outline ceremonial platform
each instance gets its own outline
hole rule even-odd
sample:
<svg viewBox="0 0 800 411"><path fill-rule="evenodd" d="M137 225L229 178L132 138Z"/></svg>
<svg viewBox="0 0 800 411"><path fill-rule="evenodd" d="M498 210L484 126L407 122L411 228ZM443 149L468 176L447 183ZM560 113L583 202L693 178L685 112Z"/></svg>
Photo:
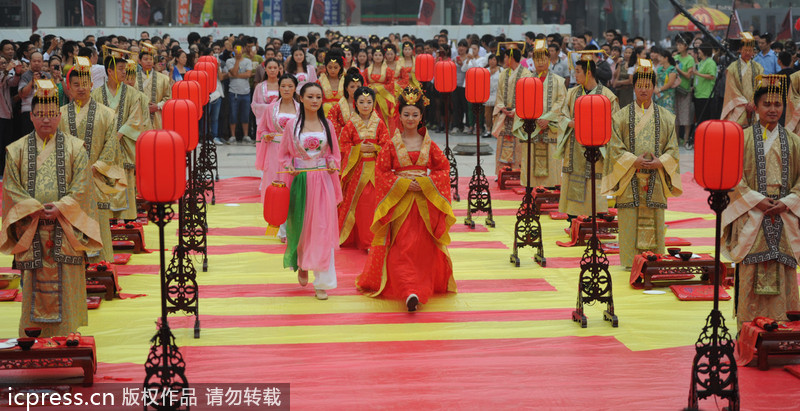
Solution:
<svg viewBox="0 0 800 411"><path fill-rule="evenodd" d="M433 297L418 313L407 313L402 302L368 298L358 293L353 285L366 259L366 252L344 249L336 253L338 285L326 302L315 299L312 286L299 287L294 273L282 266L284 244L266 236L256 177L225 178L216 185L216 205L208 207L209 272L199 271L200 257L194 259L198 272L201 337L193 338L194 317L170 316L170 325L186 363L189 385L207 383L222 387L235 383L270 384L289 383L292 409L562 409L678 410L687 406L694 346L713 304L708 301L679 301L669 288L654 286L667 294L651 295L629 285L631 273L619 267L619 255L609 255L618 328L603 320L603 305L587 307L588 327L583 329L570 318L576 303L580 259L585 247L558 247L555 241L568 241L566 221L541 217L547 268L535 264L531 248L520 248L520 268L509 262L520 195L511 190L500 190L489 176L496 228L485 227L483 214L474 215L475 229L464 227L469 175L462 174L459 187L462 201L453 204L458 221L451 231L452 243L449 248L459 293ZM84 388L76 370L73 392L119 390L119 384L142 387L144 367L160 308L158 272L159 252L132 255L129 263L116 267L119 285L126 292L143 297L106 300L99 309L89 311L89 326L79 330L96 341L97 370L92 387ZM714 219L706 201L707 195L686 172L683 176L684 196L669 200L667 236L686 239L693 245L680 248L699 254L713 254ZM800 380L774 363L766 372L754 366L738 368L742 410L798 409ZM0 301L0 337L16 337L21 304ZM25 370L1 370L0 384L31 380ZM149 249L157 245L157 227L152 223L143 227ZM735 331L732 300L720 302L728 326ZM168 250L176 243L177 222L167 225ZM720 409L727 401L702 400L701 409ZM10 272L11 256L0 256L0 272Z"/></svg>

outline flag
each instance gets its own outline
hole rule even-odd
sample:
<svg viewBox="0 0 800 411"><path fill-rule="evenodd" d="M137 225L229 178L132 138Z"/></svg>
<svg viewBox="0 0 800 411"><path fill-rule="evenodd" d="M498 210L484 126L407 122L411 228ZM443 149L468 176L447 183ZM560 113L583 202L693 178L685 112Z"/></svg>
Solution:
<svg viewBox="0 0 800 411"><path fill-rule="evenodd" d="M189 17L190 11L190 0L178 0L177 11L178 17L177 22L181 25L188 25L190 21Z"/></svg>
<svg viewBox="0 0 800 411"><path fill-rule="evenodd" d="M32 2L31 4L32 6L32 32L34 32L38 30L38 20L41 14L41 10L40 9L36 4Z"/></svg>
<svg viewBox="0 0 800 411"><path fill-rule="evenodd" d="M421 0L419 12L418 17L418 25L430 25L433 13L435 9L436 4L434 0Z"/></svg>
<svg viewBox="0 0 800 411"><path fill-rule="evenodd" d="M560 20L560 24L565 24L566 20L566 16L568 8L568 5L567 0L563 0L562 2L561 9Z"/></svg>
<svg viewBox="0 0 800 411"><path fill-rule="evenodd" d="M352 19L352 15L356 8L356 5L354 0L346 0L346 24L349 26L351 23Z"/></svg>
<svg viewBox="0 0 800 411"><path fill-rule="evenodd" d="M83 25L86 26L96 26L95 13L95 9L93 5L85 0L81 0L81 10Z"/></svg>
<svg viewBox="0 0 800 411"><path fill-rule="evenodd" d="M729 25L727 32L727 37L730 39L737 39L741 36L741 32L743 31L741 26L741 22L738 15L738 10L734 10L730 20Z"/></svg>
<svg viewBox="0 0 800 411"><path fill-rule="evenodd" d="M137 0L137 25L142 26L148 26L150 22L150 12L151 6L147 0Z"/></svg>
<svg viewBox="0 0 800 411"><path fill-rule="evenodd" d="M263 13L264 9L264 4L263 0L253 0L254 22L255 26L262 26Z"/></svg>
<svg viewBox="0 0 800 411"><path fill-rule="evenodd" d="M132 4L131 0L118 0L119 2L121 13L121 21L122 25L131 25L133 22L133 13Z"/></svg>
<svg viewBox="0 0 800 411"><path fill-rule="evenodd" d="M780 27L780 30L776 36L776 40L792 39L792 8L790 7Z"/></svg>
<svg viewBox="0 0 800 411"><path fill-rule="evenodd" d="M190 16L190 20L191 24L201 24L201 18L206 1L207 0L192 0Z"/></svg>
<svg viewBox="0 0 800 411"><path fill-rule="evenodd" d="M517 0L512 0L509 19L509 23L514 24L522 24L522 10L521 3Z"/></svg>
<svg viewBox="0 0 800 411"><path fill-rule="evenodd" d="M476 9L473 3L469 0L462 0L462 8L460 20L460 25L475 25L474 20L476 12Z"/></svg>
<svg viewBox="0 0 800 411"><path fill-rule="evenodd" d="M609 14L613 12L613 4L611 0L605 0L603 5L603 9L606 14Z"/></svg>
<svg viewBox="0 0 800 411"><path fill-rule="evenodd" d="M201 21L204 25L208 21L214 19L214 14L213 12L215 0L204 0L203 8L201 14Z"/></svg>
<svg viewBox="0 0 800 411"><path fill-rule="evenodd" d="M312 0L309 17L309 24L323 25L324 21L325 11L325 4L323 0Z"/></svg>

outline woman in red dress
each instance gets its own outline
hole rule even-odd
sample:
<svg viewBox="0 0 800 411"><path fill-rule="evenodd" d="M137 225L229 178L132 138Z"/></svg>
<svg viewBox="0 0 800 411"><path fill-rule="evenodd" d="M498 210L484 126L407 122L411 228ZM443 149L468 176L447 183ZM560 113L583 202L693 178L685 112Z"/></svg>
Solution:
<svg viewBox="0 0 800 411"><path fill-rule="evenodd" d="M388 130L375 111L375 92L367 87L360 87L355 92L357 115L353 115L339 136L340 151L342 156L342 188L344 199L338 209L340 233L340 246L345 247L355 247L365 250L369 248L373 238L371 227L376 206L375 185L375 160L381 146L389 141Z"/></svg>
<svg viewBox="0 0 800 411"><path fill-rule="evenodd" d="M324 114L327 116L333 106L336 105L343 96L343 86L342 75L344 71L344 56L336 49L329 51L325 56L324 67L324 73L319 76L317 83L323 88L323 106Z"/></svg>
<svg viewBox="0 0 800 411"><path fill-rule="evenodd" d="M342 130L349 120L352 115L356 113L354 109L355 105L355 91L364 84L363 78L357 69L351 67L344 76L343 95L341 99L335 104L331 108L327 115L328 120L332 122L337 134L340 135Z"/></svg>
<svg viewBox="0 0 800 411"><path fill-rule="evenodd" d="M389 68L384 60L384 51L381 49L375 49L373 53L372 63L367 70L365 77L368 86L376 91L376 100L379 111L379 115L386 125L390 133L393 134L396 128L395 119L396 102L394 86L394 72Z"/></svg>
<svg viewBox="0 0 800 411"><path fill-rule="evenodd" d="M435 293L456 292L456 287L447 246L450 242L449 230L456 220L450 204L449 163L441 150L431 139L423 125L422 116L427 100L419 89L409 87L402 92L399 99L401 128L380 151L376 165L376 198L381 200L377 205L372 227L374 238L364 270L357 280L357 289L368 296L404 300L408 311L416 311L419 304L424 303Z"/></svg>

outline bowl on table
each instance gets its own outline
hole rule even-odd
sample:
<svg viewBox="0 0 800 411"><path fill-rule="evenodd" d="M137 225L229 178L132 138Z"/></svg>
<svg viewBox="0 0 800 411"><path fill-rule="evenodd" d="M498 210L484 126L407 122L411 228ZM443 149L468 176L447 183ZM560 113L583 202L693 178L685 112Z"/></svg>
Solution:
<svg viewBox="0 0 800 411"><path fill-rule="evenodd" d="M679 252L680 254L681 250L680 248L668 248L667 250L669 255L676 257L679 257Z"/></svg>
<svg viewBox="0 0 800 411"><path fill-rule="evenodd" d="M787 311L786 313L789 320L792 321L800 321L800 311Z"/></svg>
<svg viewBox="0 0 800 411"><path fill-rule="evenodd" d="M689 261L693 255L693 253L689 251L681 251L679 254L680 258L684 261Z"/></svg>
<svg viewBox="0 0 800 411"><path fill-rule="evenodd" d="M18 338L17 341L18 346L24 351L29 351L36 341L36 339L31 337L24 337L22 338Z"/></svg>
<svg viewBox="0 0 800 411"><path fill-rule="evenodd" d="M41 335L42 329L39 327L28 327L24 329L26 336L33 338L39 337Z"/></svg>

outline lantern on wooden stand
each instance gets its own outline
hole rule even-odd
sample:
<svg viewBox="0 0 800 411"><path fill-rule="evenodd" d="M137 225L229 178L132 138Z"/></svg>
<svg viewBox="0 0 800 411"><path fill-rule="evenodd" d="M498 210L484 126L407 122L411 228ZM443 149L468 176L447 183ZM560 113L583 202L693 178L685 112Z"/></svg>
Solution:
<svg viewBox="0 0 800 411"><path fill-rule="evenodd" d="M601 156L600 148L610 140L612 126L611 109L611 103L607 97L599 94L581 96L575 101L575 136L577 141L585 147L584 156L591 165L592 234L588 241L586 250L580 264L581 271L579 276L577 307L572 314L573 321L579 322L582 328L587 327L587 319L584 313L584 305L596 302L605 303L607 308L604 312L604 320L610 321L613 327L618 327L618 318L615 314L613 302L612 281L608 268L609 262L601 246L597 233L596 198L596 162L600 160Z"/></svg>
<svg viewBox="0 0 800 411"><path fill-rule="evenodd" d="M167 272L167 281L170 292L168 302L175 311L179 310L195 316L195 336L199 337L200 330L198 309L199 299L197 294L198 288L196 278L196 271L188 254L193 245L205 232L197 230L197 221L201 218L196 204L197 192L195 180L190 177L194 174L193 161L193 153L198 143L198 122L194 121L200 108L193 101L184 99L171 99L165 103L162 112L162 122L164 129L174 131L180 135L184 143L185 163L188 169L185 193L179 200L179 217L178 244L173 251L173 256Z"/></svg>
<svg viewBox="0 0 800 411"><path fill-rule="evenodd" d="M484 103L489 100L491 76L487 68L472 67L468 70L466 74L465 92L466 98L472 105L475 119L476 145L476 166L469 184L467 216L463 223L471 228L476 227L472 217L472 212L487 212L486 225L495 228L495 223L492 217L491 195L488 181L481 166L480 151L480 113Z"/></svg>
<svg viewBox="0 0 800 411"><path fill-rule="evenodd" d="M695 134L695 145L694 170L696 182L710 193L708 203L716 215L714 288L714 299L713 308L695 345L696 351L692 368L692 378L688 407L694 409L698 409L698 400L712 396L727 398L729 402L728 409L739 410L739 399L737 369L734 353L734 342L725 324L725 320L719 309L719 289L723 270L720 261L721 215L729 203L728 193L740 182L743 172L743 155L744 147L743 130L738 123L722 120L710 120L702 123L697 127ZM738 274L736 278L738 288Z"/></svg>
<svg viewBox="0 0 800 411"><path fill-rule="evenodd" d="M453 200L460 201L460 196L458 192L458 173L456 160L449 145L449 133L451 102L451 94L456 89L457 81L457 75L456 66L453 61L441 61L436 63L434 68L435 76L434 86L438 92L444 95L445 109L445 127L446 145L444 153L450 164L450 183L453 194Z"/></svg>
<svg viewBox="0 0 800 411"><path fill-rule="evenodd" d="M169 327L167 315L168 285L166 272L164 227L172 219L171 203L182 197L185 189L185 144L181 136L170 130L150 130L141 134L136 143L136 181L139 192L143 199L151 204L148 217L159 229L161 300L161 317L145 365L144 390L155 394L153 400L160 404L164 401L173 406L168 409L189 409L186 407L180 408L179 398L175 403L170 403L173 399L166 394L167 389L185 393L189 387L185 374L185 363Z"/></svg>
<svg viewBox="0 0 800 411"><path fill-rule="evenodd" d="M531 186L532 148L531 135L535 129L535 120L541 116L544 110L543 101L543 83L539 77L526 77L516 82L515 89L515 112L523 121L523 129L527 134L527 170L525 170L527 178L525 193L517 213L517 220L515 224L513 251L509 260L517 267L521 266L517 249L528 246L536 250L535 261L544 267L546 263L544 255L539 210L533 198L533 190Z"/></svg>
<svg viewBox="0 0 800 411"><path fill-rule="evenodd" d="M198 173L204 184L202 188L205 192L211 191L212 195L212 205L215 205L214 191L215 193L215 181L219 181L218 167L216 146L213 142L209 133L210 131L208 117L209 109L209 105L204 105L204 109L206 121L201 131L203 136L201 150L199 158ZM216 58L211 56L202 56L194 67L194 71L202 71L206 73L207 88L206 89L209 94L216 91L218 81L219 65Z"/></svg>

